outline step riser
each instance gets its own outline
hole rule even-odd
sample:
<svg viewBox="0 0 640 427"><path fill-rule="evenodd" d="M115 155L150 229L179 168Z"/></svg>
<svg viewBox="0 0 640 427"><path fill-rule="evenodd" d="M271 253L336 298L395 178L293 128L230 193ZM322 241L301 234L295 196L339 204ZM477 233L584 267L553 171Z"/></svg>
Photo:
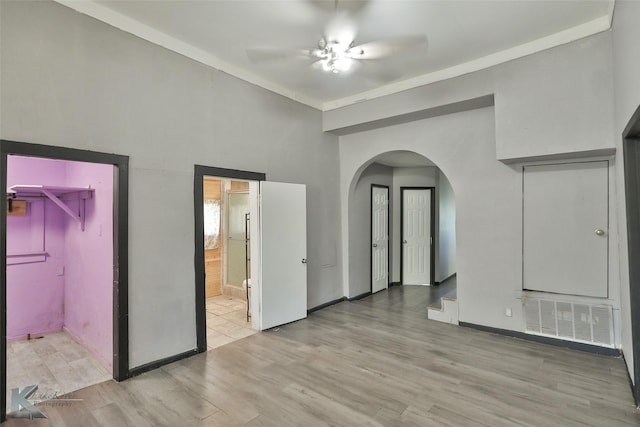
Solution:
<svg viewBox="0 0 640 427"><path fill-rule="evenodd" d="M441 307L440 309L428 307L428 319L442 322L447 323L458 325L458 304L457 299L453 300L448 298L442 298L441 301Z"/></svg>

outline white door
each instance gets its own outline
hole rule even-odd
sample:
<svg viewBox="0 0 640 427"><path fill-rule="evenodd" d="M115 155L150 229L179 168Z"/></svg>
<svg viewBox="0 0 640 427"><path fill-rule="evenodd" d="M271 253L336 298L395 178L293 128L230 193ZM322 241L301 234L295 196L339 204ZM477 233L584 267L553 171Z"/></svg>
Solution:
<svg viewBox="0 0 640 427"><path fill-rule="evenodd" d="M389 189L386 187L372 186L371 198L371 242L372 246L371 251L371 266L372 270L371 277L371 288L372 294L388 287L388 218L389 200L388 195Z"/></svg>
<svg viewBox="0 0 640 427"><path fill-rule="evenodd" d="M261 250L260 313L261 318L260 329L263 330L305 318L307 313L306 228L306 186L299 184L268 182L260 182L260 233Z"/></svg>
<svg viewBox="0 0 640 427"><path fill-rule="evenodd" d="M431 226L431 189L402 189L402 227L403 231L402 236L402 272L403 284L416 285L420 284L425 285L431 282L431 247L432 243Z"/></svg>
<svg viewBox="0 0 640 427"><path fill-rule="evenodd" d="M523 289L595 297L608 297L608 161L580 163L525 166L523 176Z"/></svg>

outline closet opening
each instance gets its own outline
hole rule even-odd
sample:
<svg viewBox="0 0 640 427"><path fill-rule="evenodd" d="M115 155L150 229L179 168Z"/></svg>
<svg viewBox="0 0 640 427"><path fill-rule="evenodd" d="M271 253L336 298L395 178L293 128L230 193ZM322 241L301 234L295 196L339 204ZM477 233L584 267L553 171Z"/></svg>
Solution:
<svg viewBox="0 0 640 427"><path fill-rule="evenodd" d="M46 415L46 405L25 407L24 398L34 405L43 400L51 400L93 384L112 379L120 380L128 378L127 264L127 181L128 157L7 141L0 144L1 183L7 193L2 202L1 229L3 236L0 257L3 263L1 280L2 314L2 419L38 417L35 411L39 410ZM24 399L14 402L17 391Z"/></svg>

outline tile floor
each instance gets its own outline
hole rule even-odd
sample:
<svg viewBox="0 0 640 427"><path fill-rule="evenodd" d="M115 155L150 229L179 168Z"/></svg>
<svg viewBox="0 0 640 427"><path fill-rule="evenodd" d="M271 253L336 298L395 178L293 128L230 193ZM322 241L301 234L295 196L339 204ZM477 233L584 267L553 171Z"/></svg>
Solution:
<svg viewBox="0 0 640 427"><path fill-rule="evenodd" d="M246 301L228 296L221 295L207 298L206 305L207 316L206 320L207 328L207 343L208 349L216 348L254 334L259 332L251 329L251 321L247 322L246 315Z"/></svg>
<svg viewBox="0 0 640 427"><path fill-rule="evenodd" d="M112 378L112 374L85 349L74 341L65 331L46 335L41 338L11 342L7 342L7 409L9 409L11 392L13 388L23 388L30 385L38 385L37 394L42 395L65 394Z"/></svg>

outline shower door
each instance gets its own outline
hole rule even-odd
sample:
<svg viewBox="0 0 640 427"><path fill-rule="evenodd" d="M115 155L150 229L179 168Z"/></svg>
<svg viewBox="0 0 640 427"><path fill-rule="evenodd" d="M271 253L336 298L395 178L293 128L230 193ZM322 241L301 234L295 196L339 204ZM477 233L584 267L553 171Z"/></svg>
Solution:
<svg viewBox="0 0 640 427"><path fill-rule="evenodd" d="M228 211L227 220L228 232L227 261L226 265L227 269L226 284L236 286L241 288L246 277L246 239L245 216L249 211L249 192L230 192L228 195L228 200L227 207Z"/></svg>

